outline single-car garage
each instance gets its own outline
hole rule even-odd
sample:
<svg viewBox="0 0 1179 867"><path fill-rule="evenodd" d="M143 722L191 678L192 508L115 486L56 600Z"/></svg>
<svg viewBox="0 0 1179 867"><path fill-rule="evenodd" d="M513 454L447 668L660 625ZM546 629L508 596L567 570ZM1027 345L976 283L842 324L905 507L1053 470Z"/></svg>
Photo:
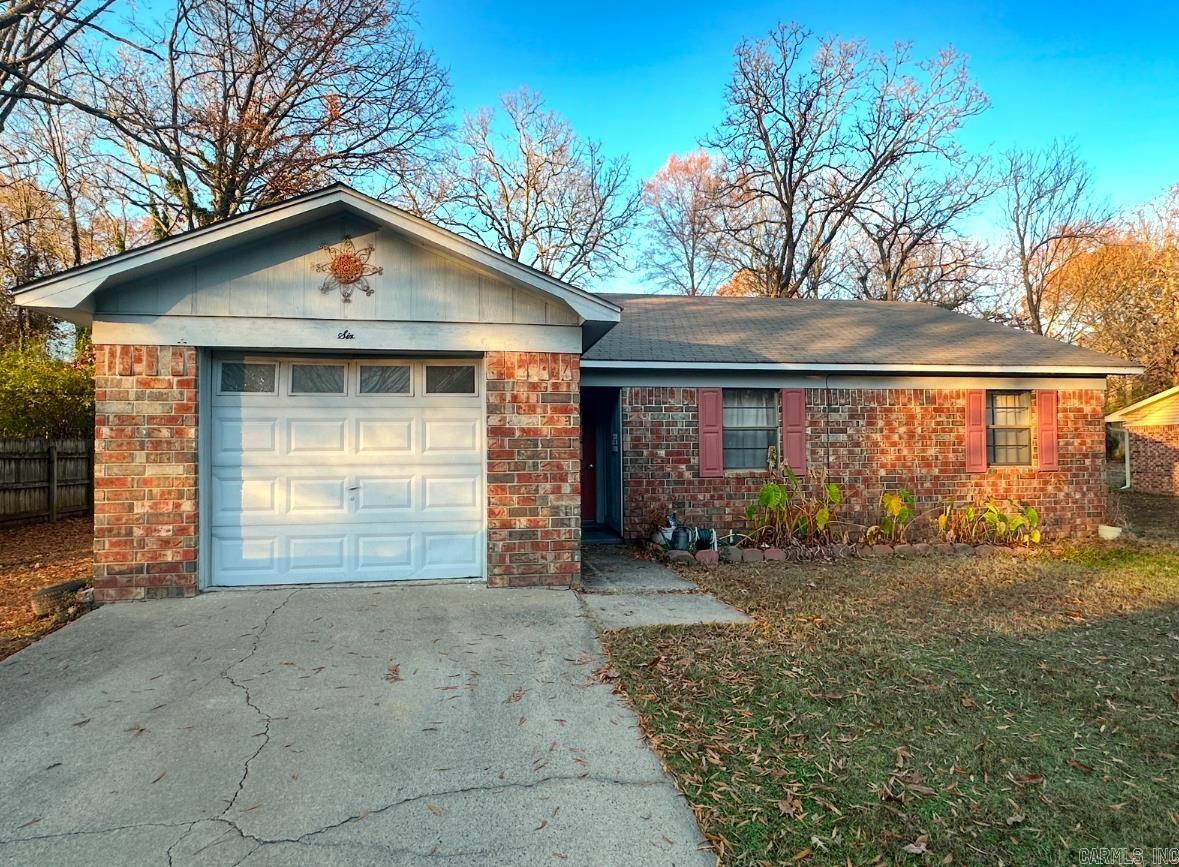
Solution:
<svg viewBox="0 0 1179 867"><path fill-rule="evenodd" d="M347 359L219 356L213 361L207 507L210 583L222 586L483 577L485 542L484 505L484 409L478 360Z"/></svg>

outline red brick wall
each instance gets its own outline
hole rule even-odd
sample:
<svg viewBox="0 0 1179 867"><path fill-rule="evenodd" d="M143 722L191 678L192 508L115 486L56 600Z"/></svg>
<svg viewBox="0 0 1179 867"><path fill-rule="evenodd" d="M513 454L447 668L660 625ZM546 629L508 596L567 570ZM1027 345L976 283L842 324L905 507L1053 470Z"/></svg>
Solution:
<svg viewBox="0 0 1179 867"><path fill-rule="evenodd" d="M580 449L579 358L576 354L491 352L486 356L488 456L488 585L494 587L567 586L580 576Z"/></svg>
<svg viewBox="0 0 1179 867"><path fill-rule="evenodd" d="M1031 468L993 468L978 474L965 472L965 390L896 389L884 390L808 389L808 470L823 471L844 490L844 516L865 525L877 521L881 492L905 487L915 493L922 509L936 509L940 503L1012 499L1038 508L1048 531L1088 531L1102 519L1105 507L1103 394L1095 390L1060 391L1058 410L1060 470L1047 473ZM674 509L686 522L725 530L744 527L744 508L753 501L767 474L760 471L730 471L722 478L701 479L698 475L696 397L694 388L623 388L625 533L634 538L650 532L650 516Z"/></svg>
<svg viewBox="0 0 1179 867"><path fill-rule="evenodd" d="M1158 494L1179 495L1179 425L1128 426L1130 446L1131 485L1134 490Z"/></svg>
<svg viewBox="0 0 1179 867"><path fill-rule="evenodd" d="M96 345L95 496L95 599L105 601L193 595L197 588L197 355L193 347Z"/></svg>

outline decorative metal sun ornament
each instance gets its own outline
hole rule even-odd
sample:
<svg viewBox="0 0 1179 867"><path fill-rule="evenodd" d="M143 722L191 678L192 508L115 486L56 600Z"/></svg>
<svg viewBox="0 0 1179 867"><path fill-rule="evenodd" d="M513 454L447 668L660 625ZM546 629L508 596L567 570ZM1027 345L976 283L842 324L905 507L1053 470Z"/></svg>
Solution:
<svg viewBox="0 0 1179 867"><path fill-rule="evenodd" d="M340 243L336 245L322 244L320 249L328 255L329 261L315 264L315 272L327 274L320 288L323 294L339 289L343 303L350 303L353 292L358 288L367 296L373 295L375 290L369 286L367 277L383 274L383 267L372 266L368 264L374 247L370 245L362 248L356 248L350 236L345 235Z"/></svg>

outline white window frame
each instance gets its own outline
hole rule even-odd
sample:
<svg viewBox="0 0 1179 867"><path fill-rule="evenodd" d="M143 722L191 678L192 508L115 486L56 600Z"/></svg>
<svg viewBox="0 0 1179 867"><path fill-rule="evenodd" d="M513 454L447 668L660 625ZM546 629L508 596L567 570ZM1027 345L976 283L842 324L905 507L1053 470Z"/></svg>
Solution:
<svg viewBox="0 0 1179 867"><path fill-rule="evenodd" d="M413 360L381 359L375 359L371 361L357 360L353 362L356 370L354 395L358 397L384 398L407 398L416 396L418 392L415 371L416 366ZM361 372L364 367L402 367L409 370L409 390L405 392L367 392L362 390L361 383Z"/></svg>
<svg viewBox="0 0 1179 867"><path fill-rule="evenodd" d="M479 365L475 360L471 361L449 361L437 362L425 361L421 362L422 376L422 394L426 397L434 396L443 397L480 397L480 386ZM473 392L431 392L428 387L428 371L429 367L470 367L473 372Z"/></svg>
<svg viewBox="0 0 1179 867"><path fill-rule="evenodd" d="M281 373L279 361L274 362L252 359L219 359L215 367L216 396L231 396L235 397L254 396L275 396L279 394L281 383ZM225 364L256 365L269 365L274 371L274 388L270 391L226 391L222 389L223 379L223 368Z"/></svg>
<svg viewBox="0 0 1179 867"><path fill-rule="evenodd" d="M287 388L286 395L293 397L349 397L349 362L340 362L328 360L308 360L306 361L293 361L288 364ZM343 379L343 390L338 392L295 391L294 386L294 371L296 367L306 367L309 366L342 367L344 372Z"/></svg>

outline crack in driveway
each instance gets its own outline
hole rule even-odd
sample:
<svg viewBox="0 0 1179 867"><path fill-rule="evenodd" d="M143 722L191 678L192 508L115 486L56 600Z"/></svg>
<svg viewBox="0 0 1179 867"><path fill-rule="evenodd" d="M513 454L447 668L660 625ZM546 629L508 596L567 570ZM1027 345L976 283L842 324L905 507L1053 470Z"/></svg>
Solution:
<svg viewBox="0 0 1179 867"><path fill-rule="evenodd" d="M234 806L244 787L249 775L251 764L268 744L270 740L270 728L273 718L254 702L250 689L246 684L234 678L231 673L233 669L245 663L255 655L263 637L273 617L300 591L296 589L289 592L284 599L267 614L254 637L250 650L241 658L230 664L221 672L221 676L243 692L247 706L254 710L264 722L264 729L260 734L262 741L254 752L244 762L243 772L236 789L225 808L219 816L224 817Z"/></svg>

